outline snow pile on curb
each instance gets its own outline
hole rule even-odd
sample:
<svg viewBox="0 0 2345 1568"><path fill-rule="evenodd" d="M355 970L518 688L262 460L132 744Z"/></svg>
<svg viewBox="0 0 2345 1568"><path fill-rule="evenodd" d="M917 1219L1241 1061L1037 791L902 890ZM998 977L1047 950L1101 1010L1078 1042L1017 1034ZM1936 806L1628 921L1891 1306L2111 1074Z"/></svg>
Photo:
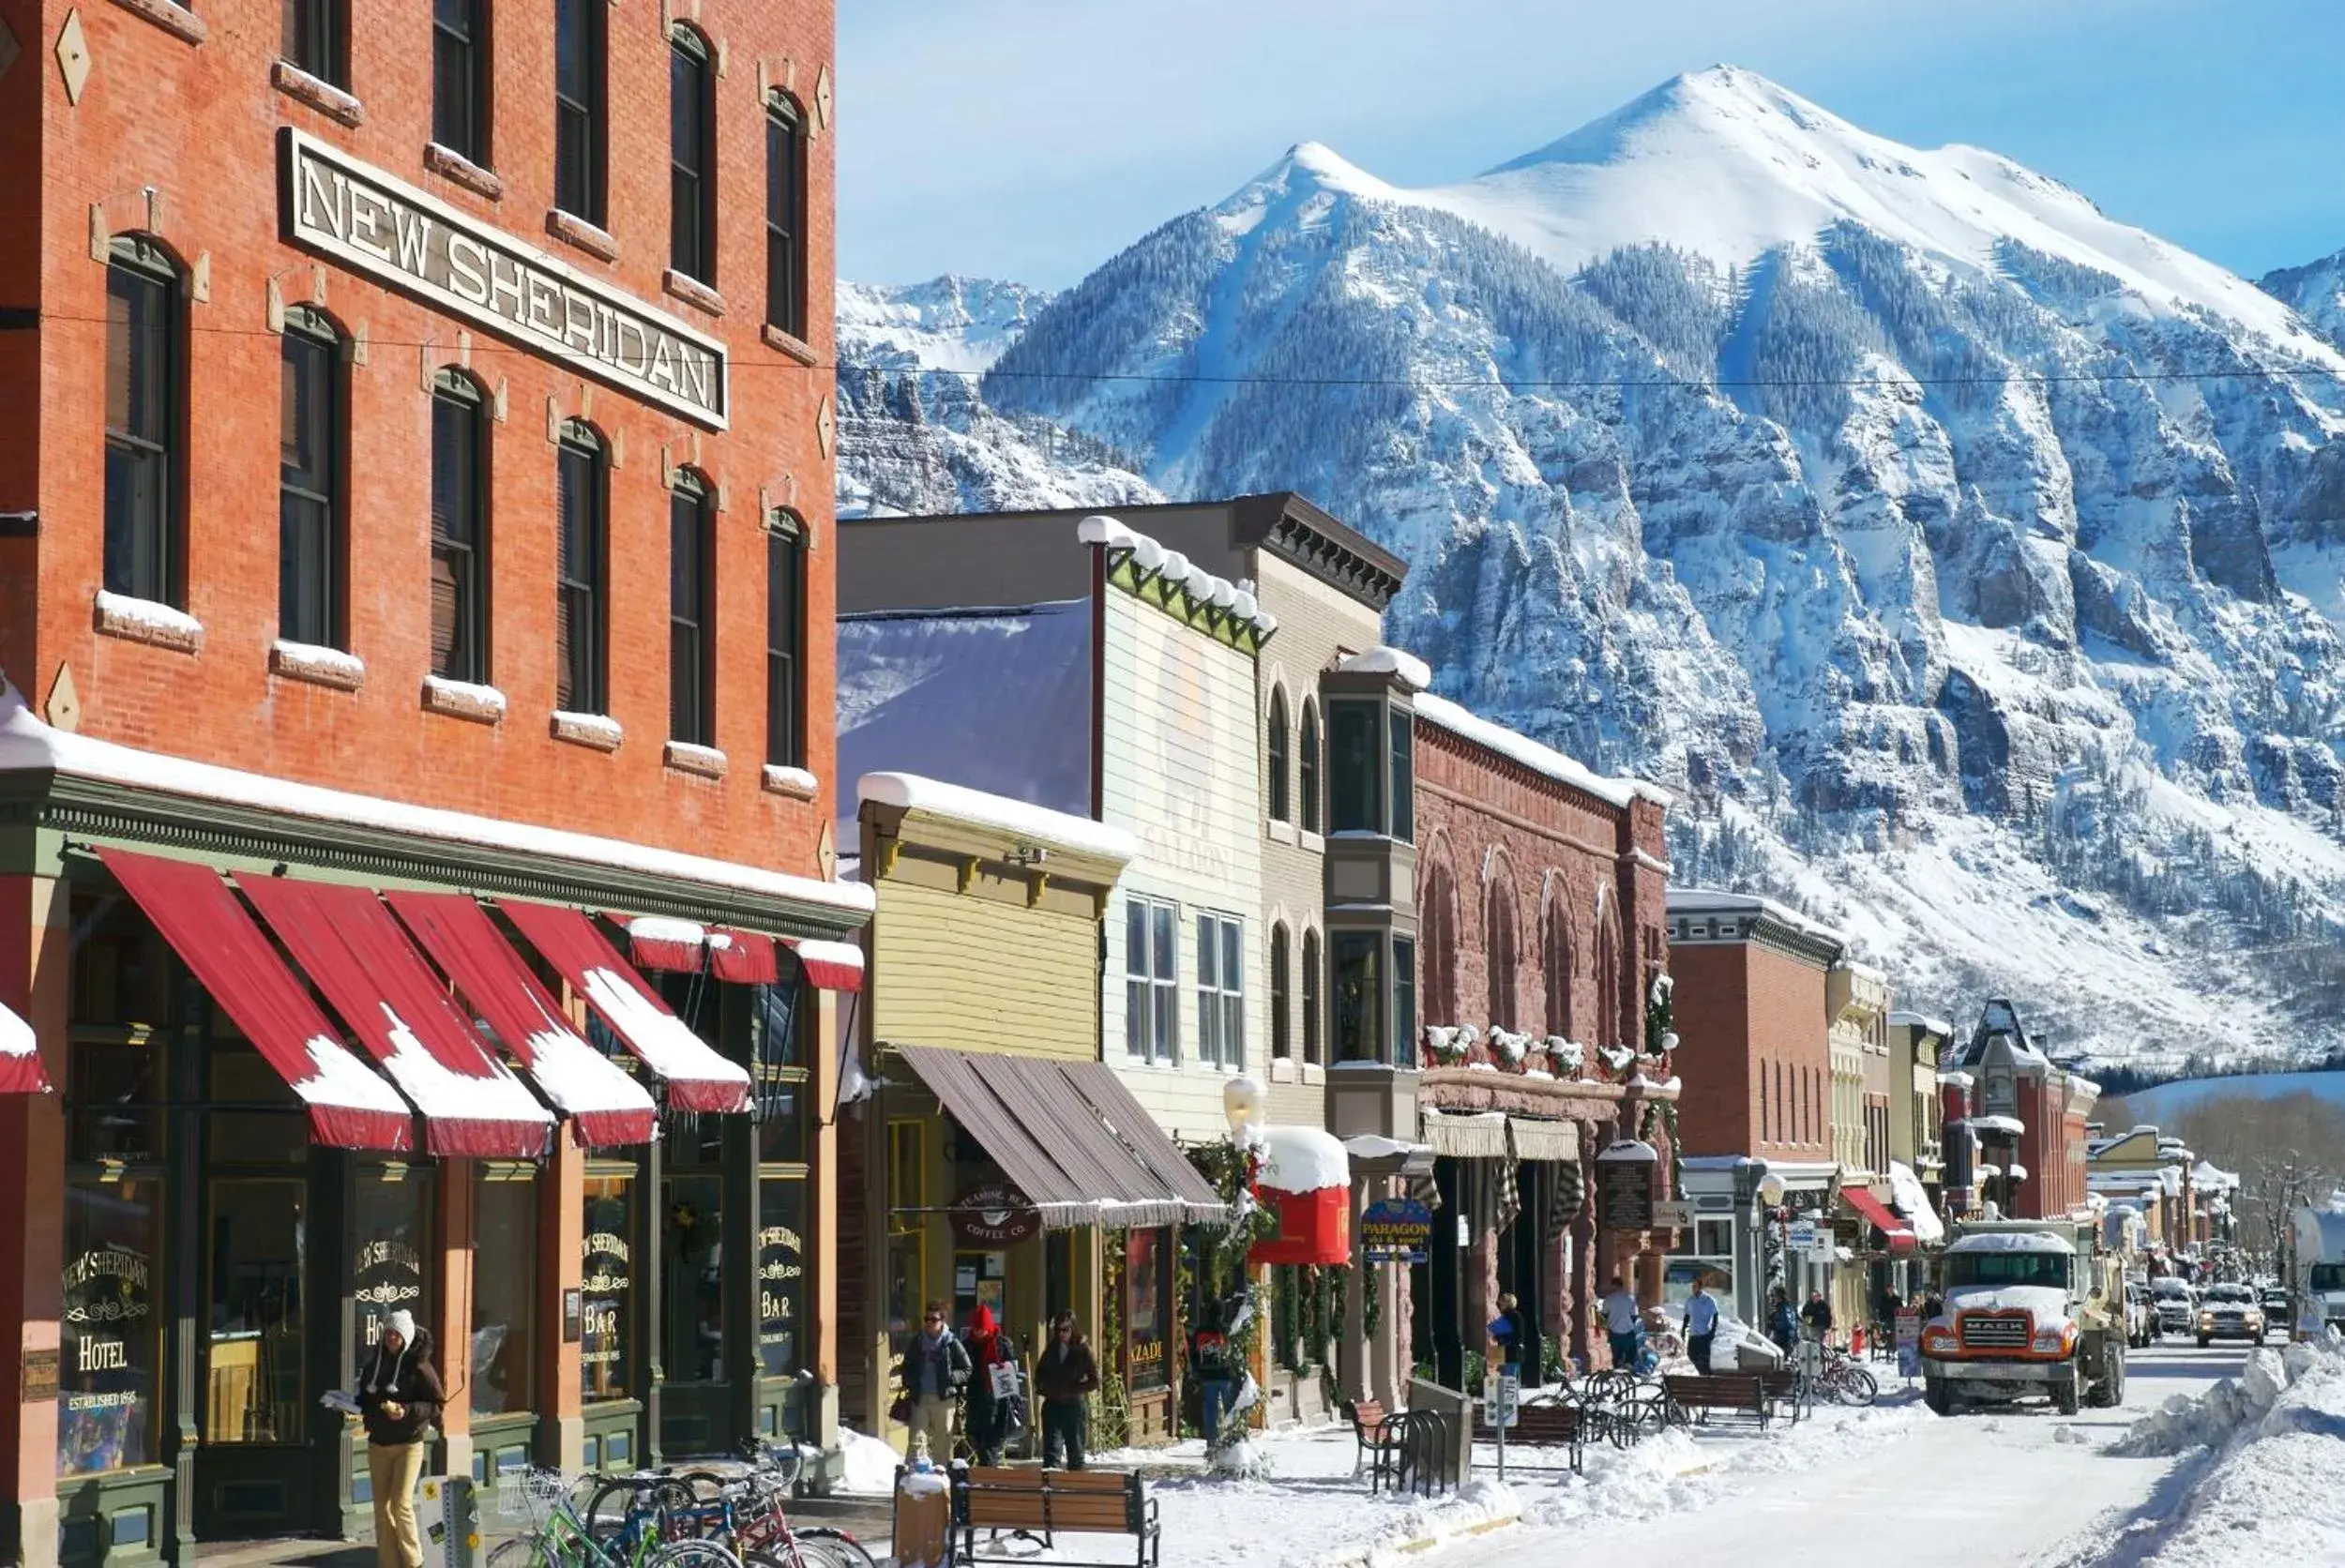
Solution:
<svg viewBox="0 0 2345 1568"><path fill-rule="evenodd" d="M2333 1336L2323 1343L2291 1346L2283 1355L2265 1349L2253 1357L2243 1379L2224 1382L2197 1400L2177 1398L2138 1425L2132 1442L2163 1443L2189 1438L2223 1445L2209 1456L2174 1510L2166 1518L2138 1522L2098 1561L2133 1568L2236 1568L2245 1563L2297 1564L2345 1561L2345 1497L2335 1482L2345 1462L2345 1347ZM2135 1452L2175 1452L2153 1447Z"/></svg>

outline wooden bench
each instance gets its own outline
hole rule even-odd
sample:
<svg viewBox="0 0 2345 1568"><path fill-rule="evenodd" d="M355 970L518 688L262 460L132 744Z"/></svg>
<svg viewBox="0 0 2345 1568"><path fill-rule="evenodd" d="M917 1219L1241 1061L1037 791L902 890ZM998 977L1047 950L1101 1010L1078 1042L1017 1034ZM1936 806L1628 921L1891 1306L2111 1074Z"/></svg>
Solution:
<svg viewBox="0 0 2345 1568"><path fill-rule="evenodd" d="M1790 1421L1794 1425L1807 1413L1811 1400L1811 1387L1799 1372L1787 1368L1783 1370L1758 1374L1763 1398L1779 1411L1788 1408Z"/></svg>
<svg viewBox="0 0 2345 1568"><path fill-rule="evenodd" d="M1751 1417L1763 1427L1772 1420L1782 1395L1769 1391L1770 1378L1790 1378L1793 1384L1791 1396L1796 1398L1795 1374L1743 1374L1672 1375L1661 1378L1668 1420L1682 1425L1698 1414L1703 1420L1713 1410Z"/></svg>
<svg viewBox="0 0 2345 1568"><path fill-rule="evenodd" d="M1372 1399L1346 1403L1342 1408L1352 1424L1356 1444L1354 1475L1365 1468L1372 1468L1393 1440L1389 1411L1379 1402Z"/></svg>
<svg viewBox="0 0 2345 1568"><path fill-rule="evenodd" d="M1510 1464L1514 1463L1513 1452L1518 1448L1564 1449L1570 1471L1581 1472L1586 1426L1585 1412L1576 1405L1543 1402L1519 1404L1516 1425L1505 1434ZM1498 1431L1488 1424L1487 1410L1477 1411L1475 1440L1479 1443L1496 1443L1499 1440ZM1523 1469L1538 1469L1536 1465L1524 1465Z"/></svg>
<svg viewBox="0 0 2345 1568"><path fill-rule="evenodd" d="M1111 1472L974 1467L955 1473L952 1496L953 1528L962 1536L961 1561L976 1561L978 1530L1006 1531L1038 1539L1046 1550L1055 1550L1056 1533L1121 1535L1133 1538L1137 1548L1131 1568L1160 1568L1160 1530L1156 1500L1146 1497L1139 1475ZM1123 1568L1121 1563L1097 1563L1094 1568ZM1080 1560L1053 1558L1054 1563Z"/></svg>

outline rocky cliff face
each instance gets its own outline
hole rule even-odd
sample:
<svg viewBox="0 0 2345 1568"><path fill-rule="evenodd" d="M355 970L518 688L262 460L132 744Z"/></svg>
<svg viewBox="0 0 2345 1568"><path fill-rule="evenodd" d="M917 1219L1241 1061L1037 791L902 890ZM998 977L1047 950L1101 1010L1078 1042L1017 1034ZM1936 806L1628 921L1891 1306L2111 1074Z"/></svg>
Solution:
<svg viewBox="0 0 2345 1568"><path fill-rule="evenodd" d="M1895 968L1911 1002L1958 1007L1998 987L2072 1048L2148 1058L2337 1045L2345 974L2345 358L2280 299L2101 213L2067 188L1972 147L1919 151L1872 137L1750 73L1724 68L1676 81L1551 147L1458 186L1405 191L1306 144L1217 207L1176 218L1038 309L976 376L842 372L842 401L886 441L845 449L848 499L1109 505L1119 486L1189 496L1291 487L1310 494L1412 562L1389 633L1433 662L1443 692L1611 770L1642 772L1678 789L1674 880L1750 885L1792 897ZM1061 464L1047 447L1071 431L1099 445Z"/></svg>

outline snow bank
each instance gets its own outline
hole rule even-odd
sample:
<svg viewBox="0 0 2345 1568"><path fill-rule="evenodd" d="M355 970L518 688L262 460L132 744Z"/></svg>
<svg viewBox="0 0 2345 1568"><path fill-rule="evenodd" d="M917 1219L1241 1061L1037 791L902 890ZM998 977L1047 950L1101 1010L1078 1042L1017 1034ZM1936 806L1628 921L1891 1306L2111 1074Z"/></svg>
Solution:
<svg viewBox="0 0 2345 1568"><path fill-rule="evenodd" d="M889 1495L894 1490L896 1468L903 1459L890 1444L877 1438L856 1432L841 1425L838 1433L845 1464L840 1488L847 1493Z"/></svg>
<svg viewBox="0 0 2345 1568"><path fill-rule="evenodd" d="M2133 1523L2121 1543L2122 1560L2135 1568L2238 1568L2238 1564L2345 1562L2345 1494L2335 1483L2345 1455L2345 1343L2333 1334L2322 1341L2257 1351L2240 1380L2227 1380L2196 1400L2178 1396L2138 1425L2117 1451L2168 1455L2203 1443L2216 1446L2178 1501L2163 1516Z"/></svg>

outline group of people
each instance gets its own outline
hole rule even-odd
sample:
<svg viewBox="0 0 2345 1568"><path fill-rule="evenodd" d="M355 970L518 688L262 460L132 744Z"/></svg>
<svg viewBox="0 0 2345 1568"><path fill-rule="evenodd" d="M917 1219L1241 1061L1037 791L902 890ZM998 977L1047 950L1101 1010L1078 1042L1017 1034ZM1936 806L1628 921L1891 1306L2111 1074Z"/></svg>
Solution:
<svg viewBox="0 0 2345 1568"><path fill-rule="evenodd" d="M952 1457L955 1416L965 1403L965 1436L980 1465L997 1465L1026 1419L1018 1348L986 1304L976 1306L965 1330L953 1332L944 1303L930 1304L920 1330L910 1339L895 1371L901 1392L896 1413L910 1429L912 1442L925 1441L928 1452L939 1465ZM1086 1467L1086 1396L1101 1385L1096 1357L1072 1313L1061 1312L1051 1321L1049 1341L1035 1360L1033 1388L1038 1399L1045 1467L1081 1470Z"/></svg>

